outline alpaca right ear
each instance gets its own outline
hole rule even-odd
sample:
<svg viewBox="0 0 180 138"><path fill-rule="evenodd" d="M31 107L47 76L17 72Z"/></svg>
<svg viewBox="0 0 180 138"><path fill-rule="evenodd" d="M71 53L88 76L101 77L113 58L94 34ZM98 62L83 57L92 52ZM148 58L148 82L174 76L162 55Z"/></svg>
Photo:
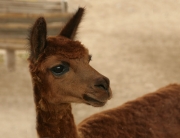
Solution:
<svg viewBox="0 0 180 138"><path fill-rule="evenodd" d="M75 37L78 26L81 21L82 17L84 13L84 8L79 8L72 18L70 19L61 31L59 35L66 37L70 39L74 39L74 37Z"/></svg>
<svg viewBox="0 0 180 138"><path fill-rule="evenodd" d="M30 38L29 36L30 46L30 59L34 61L35 62L38 58L40 53L42 53L46 46L46 41L47 33L46 22L44 18L42 17L41 17L37 19L32 28L30 32Z"/></svg>

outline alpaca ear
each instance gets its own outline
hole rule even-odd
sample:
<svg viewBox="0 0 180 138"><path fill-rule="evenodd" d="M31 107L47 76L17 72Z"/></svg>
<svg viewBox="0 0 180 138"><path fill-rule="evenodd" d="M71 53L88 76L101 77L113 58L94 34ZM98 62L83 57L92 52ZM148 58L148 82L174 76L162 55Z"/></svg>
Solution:
<svg viewBox="0 0 180 138"><path fill-rule="evenodd" d="M70 19L61 31L59 35L66 37L70 39L74 39L74 38L76 34L77 29L80 22L84 13L84 8L79 8L72 18Z"/></svg>
<svg viewBox="0 0 180 138"><path fill-rule="evenodd" d="M36 61L38 58L40 53L42 53L46 46L46 39L47 33L46 22L44 18L42 17L41 17L37 19L34 24L30 32L30 38L29 36L30 46L30 59L33 59L31 60Z"/></svg>

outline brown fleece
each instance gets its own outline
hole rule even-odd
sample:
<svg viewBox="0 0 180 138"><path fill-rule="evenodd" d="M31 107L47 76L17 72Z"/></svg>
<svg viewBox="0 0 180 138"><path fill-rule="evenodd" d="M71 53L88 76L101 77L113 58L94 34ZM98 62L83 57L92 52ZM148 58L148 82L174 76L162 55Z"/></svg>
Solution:
<svg viewBox="0 0 180 138"><path fill-rule="evenodd" d="M78 126L79 135L83 138L180 138L180 85L173 84L160 89L153 93L148 94L144 96L133 101L128 102L116 108L109 110L93 115L81 122Z"/></svg>
<svg viewBox="0 0 180 138"><path fill-rule="evenodd" d="M71 105L69 104L63 104L55 105L51 104L46 101L42 99L41 99L38 104L36 109L37 115L37 131L40 138L75 138L77 137L76 126L75 127L73 116L71 112Z"/></svg>

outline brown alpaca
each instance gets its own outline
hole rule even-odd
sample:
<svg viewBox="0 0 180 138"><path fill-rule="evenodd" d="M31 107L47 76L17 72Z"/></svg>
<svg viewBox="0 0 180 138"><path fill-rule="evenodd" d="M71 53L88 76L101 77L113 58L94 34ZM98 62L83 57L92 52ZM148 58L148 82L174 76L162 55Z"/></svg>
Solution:
<svg viewBox="0 0 180 138"><path fill-rule="evenodd" d="M78 129L80 138L180 138L180 85L174 84L160 89L153 93L148 94L144 96L133 101L128 102L116 108L99 113L91 116L79 124Z"/></svg>
<svg viewBox="0 0 180 138"><path fill-rule="evenodd" d="M81 7L63 29L59 35L55 37L46 37L46 23L44 19L40 18L35 22L30 35L30 45L31 45L29 61L30 61L30 72L31 72L34 89L34 93L37 116L37 131L40 138L46 137L49 138L97 138L180 138L180 85L172 85L162 88L155 92L144 96L133 101L124 104L116 108L96 114L86 119L76 128L71 110L71 102L76 102L89 104L95 106L103 106L111 96L111 91L109 87L109 80L94 70L89 64L90 57L86 48L84 48L80 42L72 40L73 39L84 10Z"/></svg>
<svg viewBox="0 0 180 138"><path fill-rule="evenodd" d="M89 54L87 49L78 41L74 41L75 33L80 22L85 9L80 8L76 13L61 31L59 35L51 37L47 37L46 23L43 17L41 17L36 21L31 30L29 39L30 41L30 55L29 60L30 64L29 66L33 84L35 104L36 108L37 118L37 133L40 138L77 138L77 132L73 116L71 112L71 102L84 103L95 106L103 106L111 96L111 91L109 87L109 80L105 77L92 68L89 64L91 57Z"/></svg>

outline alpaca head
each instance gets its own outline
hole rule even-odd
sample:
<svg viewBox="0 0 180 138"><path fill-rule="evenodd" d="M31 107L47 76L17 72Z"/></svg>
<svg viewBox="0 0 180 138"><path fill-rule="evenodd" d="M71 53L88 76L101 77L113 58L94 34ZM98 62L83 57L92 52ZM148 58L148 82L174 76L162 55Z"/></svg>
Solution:
<svg viewBox="0 0 180 138"><path fill-rule="evenodd" d="M52 104L69 103L73 102L78 103L84 103L89 104L93 106L103 106L111 96L111 91L109 85L109 79L99 73L89 65L91 57L89 54L87 49L78 41L73 40L78 26L81 20L84 10L83 8L79 8L75 15L74 15L61 31L59 35L51 37L47 37L46 22L43 17L38 18L32 28L30 35L30 54L29 58L30 64L30 70L34 87L35 97L35 102L39 102L42 98L43 99Z"/></svg>

